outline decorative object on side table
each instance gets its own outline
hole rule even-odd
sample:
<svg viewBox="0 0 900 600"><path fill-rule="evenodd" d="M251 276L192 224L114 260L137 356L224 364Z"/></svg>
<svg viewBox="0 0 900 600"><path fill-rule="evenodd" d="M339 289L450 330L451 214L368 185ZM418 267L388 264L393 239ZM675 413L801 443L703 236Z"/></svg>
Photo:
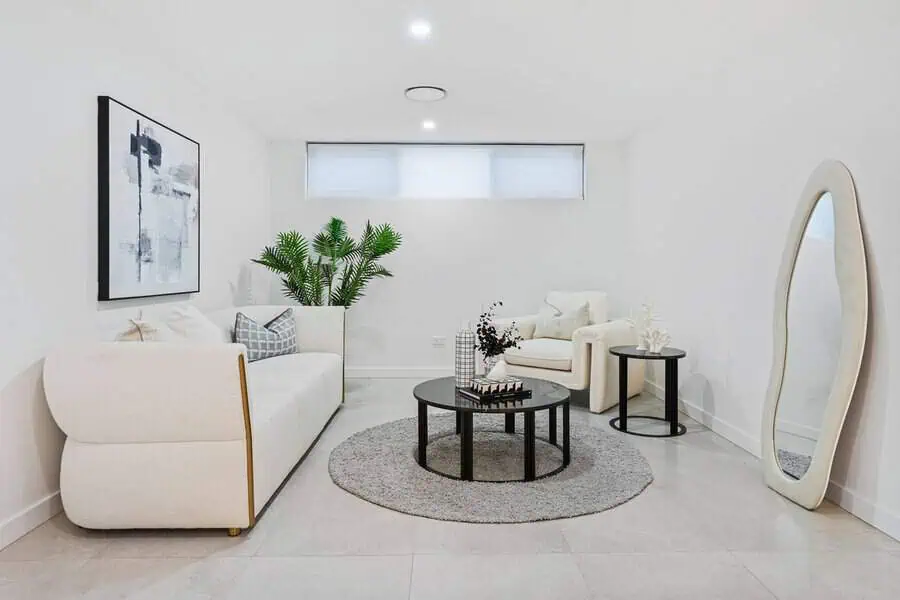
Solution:
<svg viewBox="0 0 900 600"><path fill-rule="evenodd" d="M98 100L99 280L98 300L103 301L200 292L200 226L199 195L200 147L197 142L107 96L99 96Z"/></svg>
<svg viewBox="0 0 900 600"><path fill-rule="evenodd" d="M610 420L610 424L613 428L626 433L646 437L672 437L682 435L686 432L686 427L678 423L678 360L686 356L686 352L677 348L663 348L655 353L633 346L616 346L609 348L609 353L619 358L619 416ZM669 424L669 434L653 434L637 432L628 430L627 425L629 417L627 413L627 374L628 370L627 363L629 358L633 359L654 360L665 360L665 417L661 418L657 417L641 415L632 416L631 419L645 419L665 422Z"/></svg>
<svg viewBox="0 0 900 600"><path fill-rule="evenodd" d="M661 351L666 348L671 339L667 331L656 327L650 327L644 331L641 342L646 348L647 354L660 354Z"/></svg>
<svg viewBox="0 0 900 600"><path fill-rule="evenodd" d="M654 326L655 322L659 321L659 315L654 312L652 303L643 303L639 316L626 319L635 329L638 339L638 345L634 348L638 351L646 351L652 354L658 354L668 345L671 340L670 336L666 330Z"/></svg>
<svg viewBox="0 0 900 600"><path fill-rule="evenodd" d="M456 387L461 388L470 388L475 374L475 333L471 330L470 326L466 326L457 332L455 340L455 379Z"/></svg>
<svg viewBox="0 0 900 600"><path fill-rule="evenodd" d="M483 355L484 374L490 373L502 354L509 348L518 348L522 339L514 322L508 327L499 332L494 322L496 308L503 305L502 301L494 301L487 310L480 315L476 331L478 343L477 348Z"/></svg>
<svg viewBox="0 0 900 600"><path fill-rule="evenodd" d="M349 307L364 295L366 286L374 279L394 276L378 262L385 256L395 251L402 244L402 236L387 223L372 225L368 220L358 241L348 235L346 222L334 216L312 240L311 248L317 256L310 253L310 243L297 230L278 233L276 245L265 247L259 258L252 261L281 276L283 294L303 305L325 305Z"/></svg>

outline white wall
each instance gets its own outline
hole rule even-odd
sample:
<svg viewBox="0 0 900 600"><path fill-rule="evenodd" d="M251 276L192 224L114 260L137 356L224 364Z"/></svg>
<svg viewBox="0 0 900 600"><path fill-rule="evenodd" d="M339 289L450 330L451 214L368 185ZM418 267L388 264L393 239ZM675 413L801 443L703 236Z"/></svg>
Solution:
<svg viewBox="0 0 900 600"><path fill-rule="evenodd" d="M220 107L220 100L206 95L153 54L141 54L137 44L125 42L129 32L113 31L63 3L18 3L0 17L0 113L3 117L0 159L2 210L0 214L0 316L0 548L58 510L58 473L62 438L47 410L40 380L42 356L54 345L69 339L91 337L137 312L140 302L97 304L97 133L97 95L110 95L196 139L201 143L202 270L201 293L192 299L199 307L217 307L243 301L246 293L240 270L269 235L268 184L265 142Z"/></svg>
<svg viewBox="0 0 900 600"><path fill-rule="evenodd" d="M505 301L504 313L511 315L535 312L550 289L596 289L610 291L613 314L628 310L621 302L626 272L624 251L626 211L622 146L592 142L586 147L587 197L585 201L379 201L371 200L307 201L304 196L305 143L301 142L274 142L270 144L273 226L274 230L296 229L311 236L332 216L343 217L356 235L366 220L391 222L404 236L404 245L384 262L396 277L372 283L366 296L348 311L348 375L422 374L453 369L453 336L461 324L469 320L474 323L483 308L496 298ZM431 336L447 336L447 347L432 348Z"/></svg>
<svg viewBox="0 0 900 600"><path fill-rule="evenodd" d="M895 475L900 458L900 378L896 346L900 346L900 201L900 153L900 35L900 5L888 0L863 3L822 2L804 23L759 40L755 54L737 60L714 80L698 83L694 99L666 124L638 136L629 147L628 159L631 220L648 234L635 249L635 272L640 274L640 293L655 299L676 344L689 350L681 393L685 401L705 410L707 422L731 440L758 454L762 410L770 366L775 280L791 217L807 177L821 160L832 157L848 164L857 184L868 254L871 291L870 329L865 363L837 456L829 495L853 513L900 538L900 479Z"/></svg>

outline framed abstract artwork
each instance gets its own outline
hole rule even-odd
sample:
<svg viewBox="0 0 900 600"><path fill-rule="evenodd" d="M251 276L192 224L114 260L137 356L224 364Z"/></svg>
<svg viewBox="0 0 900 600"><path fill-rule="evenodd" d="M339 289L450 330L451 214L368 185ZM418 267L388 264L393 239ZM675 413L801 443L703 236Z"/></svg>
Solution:
<svg viewBox="0 0 900 600"><path fill-rule="evenodd" d="M104 301L200 292L200 147L198 142L107 96L98 96L99 257L98 299Z"/></svg>

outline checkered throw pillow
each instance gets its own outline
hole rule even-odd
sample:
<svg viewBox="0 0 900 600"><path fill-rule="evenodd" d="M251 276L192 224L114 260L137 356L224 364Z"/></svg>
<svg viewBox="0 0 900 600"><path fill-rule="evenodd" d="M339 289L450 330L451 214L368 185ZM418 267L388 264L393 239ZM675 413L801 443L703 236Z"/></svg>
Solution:
<svg viewBox="0 0 900 600"><path fill-rule="evenodd" d="M243 344L247 347L248 358L249 362L297 352L296 328L292 309L288 309L263 326L239 311L236 316L234 331L234 341Z"/></svg>

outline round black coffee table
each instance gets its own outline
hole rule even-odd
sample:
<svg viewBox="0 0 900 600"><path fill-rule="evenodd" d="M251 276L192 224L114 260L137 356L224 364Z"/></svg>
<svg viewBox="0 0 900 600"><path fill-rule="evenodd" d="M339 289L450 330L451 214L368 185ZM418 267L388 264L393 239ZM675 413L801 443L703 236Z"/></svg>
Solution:
<svg viewBox="0 0 900 600"><path fill-rule="evenodd" d="M658 353L653 353L643 350L638 350L635 345L629 346L616 346L609 348L609 353L619 357L619 416L610 420L610 425L614 428L625 433L645 437L673 437L683 435L686 431L686 427L678 423L678 360L686 356L686 351L677 348L669 347L664 348ZM627 362L629 358L645 360L665 360L664 418L641 415L627 416ZM644 419L662 421L669 424L669 432L665 434L654 434L631 431L627 429L628 418L635 419Z"/></svg>
<svg viewBox="0 0 900 600"><path fill-rule="evenodd" d="M457 477L428 468L426 452L428 441L427 407L431 406L456 412L456 432L460 437L460 480L473 481L474 462L473 451L473 414L478 413L505 415L505 433L515 434L515 413L524 413L524 476L522 481L532 481L537 479L535 471L535 413L539 410L547 410L549 419L549 437L546 441L560 448L563 454L562 466L554 470L543 474L539 478L551 476L565 469L570 464L570 433L569 390L557 383L531 378L522 378L526 388L532 390L532 396L521 400L486 404L474 402L458 393L453 376L423 382L415 387L413 393L418 402L418 441L417 460L420 466L437 474L452 478ZM562 445L557 444L557 406L562 406Z"/></svg>

